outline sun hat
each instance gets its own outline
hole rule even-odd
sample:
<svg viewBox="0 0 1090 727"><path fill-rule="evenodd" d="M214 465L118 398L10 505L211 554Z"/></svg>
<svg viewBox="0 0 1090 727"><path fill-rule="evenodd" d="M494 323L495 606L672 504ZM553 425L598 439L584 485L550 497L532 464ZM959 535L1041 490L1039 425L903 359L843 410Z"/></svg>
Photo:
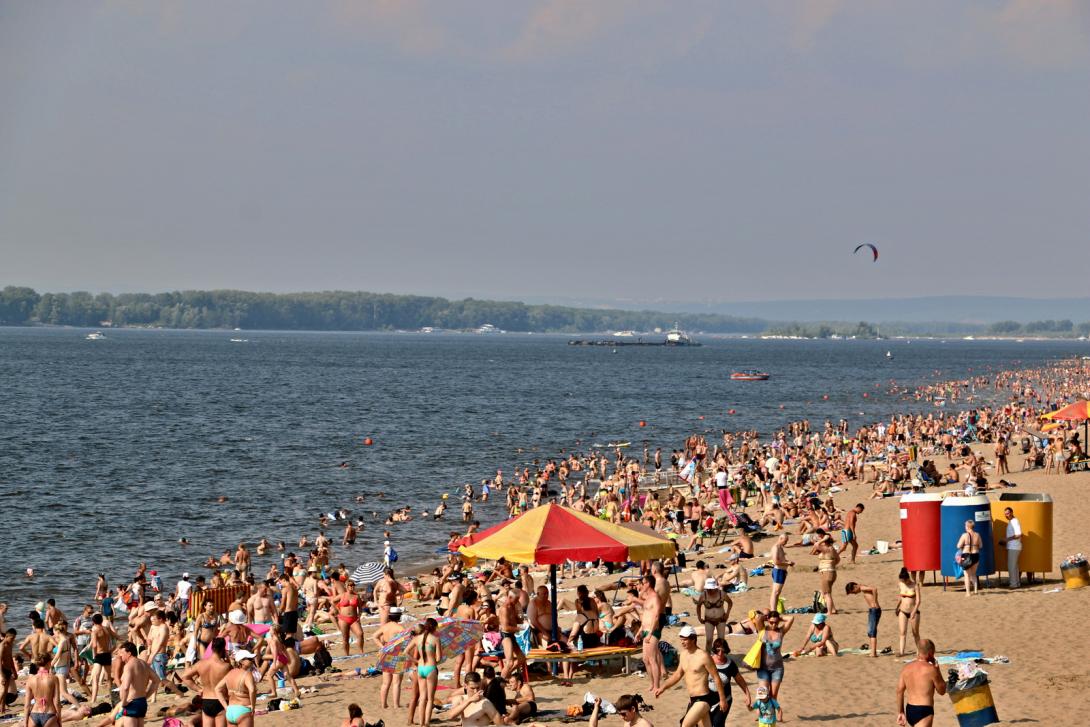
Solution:
<svg viewBox="0 0 1090 727"><path fill-rule="evenodd" d="M816 625L824 624L827 618L826 614L822 613L818 613L813 617L812 623Z"/></svg>
<svg viewBox="0 0 1090 727"><path fill-rule="evenodd" d="M758 698L768 697L768 688L763 686L758 686L756 690L756 694Z"/></svg>
<svg viewBox="0 0 1090 727"><path fill-rule="evenodd" d="M715 578L707 578L704 584L704 590L719 590L720 586L718 582Z"/></svg>
<svg viewBox="0 0 1090 727"><path fill-rule="evenodd" d="M252 652L242 649L238 649L234 654L234 658L236 662L246 659L256 660L256 655Z"/></svg>
<svg viewBox="0 0 1090 727"><path fill-rule="evenodd" d="M237 609L230 612L228 616L229 623L233 624L238 625L245 623L245 614L241 609Z"/></svg>

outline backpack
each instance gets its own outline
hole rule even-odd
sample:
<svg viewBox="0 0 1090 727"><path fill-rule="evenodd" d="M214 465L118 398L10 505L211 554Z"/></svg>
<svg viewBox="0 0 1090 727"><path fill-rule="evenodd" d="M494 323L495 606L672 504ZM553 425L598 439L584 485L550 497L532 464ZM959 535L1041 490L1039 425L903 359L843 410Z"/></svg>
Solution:
<svg viewBox="0 0 1090 727"><path fill-rule="evenodd" d="M397 551L392 547L390 547L389 552L388 559L391 564L397 562L399 557Z"/></svg>

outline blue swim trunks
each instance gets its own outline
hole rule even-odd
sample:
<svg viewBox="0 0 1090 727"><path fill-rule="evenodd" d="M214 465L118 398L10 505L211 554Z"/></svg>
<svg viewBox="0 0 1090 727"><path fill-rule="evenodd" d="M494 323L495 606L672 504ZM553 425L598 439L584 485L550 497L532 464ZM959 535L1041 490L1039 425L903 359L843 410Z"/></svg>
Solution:
<svg viewBox="0 0 1090 727"><path fill-rule="evenodd" d="M780 585L784 585L787 577L787 570L775 567L774 567L771 574L773 583Z"/></svg>

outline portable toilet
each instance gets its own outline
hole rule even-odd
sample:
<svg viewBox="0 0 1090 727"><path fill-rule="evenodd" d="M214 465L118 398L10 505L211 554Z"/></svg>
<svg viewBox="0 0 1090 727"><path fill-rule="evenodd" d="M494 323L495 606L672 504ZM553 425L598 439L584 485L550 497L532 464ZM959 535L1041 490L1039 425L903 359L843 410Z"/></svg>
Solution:
<svg viewBox="0 0 1090 727"><path fill-rule="evenodd" d="M985 495L961 496L950 495L944 498L940 506L941 516L941 574L947 577L959 577L960 569L955 562L955 557L958 553L957 544L961 536L965 531L965 522L969 520L973 521L975 530L981 537L982 542L977 575L981 577L992 575L995 571L994 546L992 534L992 518L990 502Z"/></svg>
<svg viewBox="0 0 1090 727"><path fill-rule="evenodd" d="M940 571L942 562L940 545L942 497L938 494L924 493L911 493L902 497L899 505L903 561L904 567L910 571Z"/></svg>
<svg viewBox="0 0 1090 727"><path fill-rule="evenodd" d="M1050 495L1041 493L1002 493L998 500L991 503L991 509L996 571L1006 571L1006 549L998 543L1005 539L1007 522L1003 512L1008 506L1012 509L1022 528L1022 550L1019 560L1019 571L1027 573L1050 573L1053 566L1052 546L1053 542L1053 502Z"/></svg>

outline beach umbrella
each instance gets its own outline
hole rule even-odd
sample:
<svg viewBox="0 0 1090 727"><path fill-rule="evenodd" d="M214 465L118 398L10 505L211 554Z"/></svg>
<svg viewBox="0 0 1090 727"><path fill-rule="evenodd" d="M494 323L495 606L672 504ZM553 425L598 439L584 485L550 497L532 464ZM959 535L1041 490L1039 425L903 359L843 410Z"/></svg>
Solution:
<svg viewBox="0 0 1090 727"><path fill-rule="evenodd" d="M383 578L385 566L384 562L369 562L358 566L349 578L358 585L364 585L376 583Z"/></svg>
<svg viewBox="0 0 1090 727"><path fill-rule="evenodd" d="M554 642L558 639L556 567L568 561L587 561L628 562L673 557L677 551L674 542L657 534L613 524L582 512L552 503L526 511L526 512L477 534L473 543L461 545L458 550L462 555L493 560L501 558L514 562L550 566L550 578L553 632L550 636Z"/></svg>
<svg viewBox="0 0 1090 727"><path fill-rule="evenodd" d="M438 627L435 633L446 658L464 653L470 645L479 641L483 636L485 631L484 624L478 621L445 617L438 620ZM405 672L408 662L409 648L413 638L412 629L407 629L392 637L380 650L376 666L379 670L400 673Z"/></svg>
<svg viewBox="0 0 1090 727"><path fill-rule="evenodd" d="M1090 426L1090 401L1083 400L1075 402L1055 411L1043 415L1039 418L1055 421L1071 421L1076 422L1080 421L1084 422L1084 438L1082 446L1085 449L1087 443L1086 441L1090 434L1087 430Z"/></svg>

